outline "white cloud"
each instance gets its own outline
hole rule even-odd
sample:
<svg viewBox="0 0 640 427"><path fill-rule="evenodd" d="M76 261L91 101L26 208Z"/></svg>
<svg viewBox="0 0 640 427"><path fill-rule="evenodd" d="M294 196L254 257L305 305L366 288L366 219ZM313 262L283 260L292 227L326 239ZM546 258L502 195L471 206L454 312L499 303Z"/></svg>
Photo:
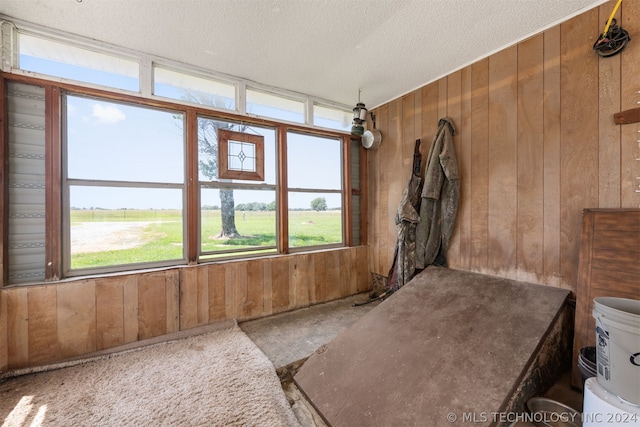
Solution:
<svg viewBox="0 0 640 427"><path fill-rule="evenodd" d="M99 123L112 124L122 121L126 119L125 113L113 105L95 104L92 107L92 117L97 118Z"/></svg>

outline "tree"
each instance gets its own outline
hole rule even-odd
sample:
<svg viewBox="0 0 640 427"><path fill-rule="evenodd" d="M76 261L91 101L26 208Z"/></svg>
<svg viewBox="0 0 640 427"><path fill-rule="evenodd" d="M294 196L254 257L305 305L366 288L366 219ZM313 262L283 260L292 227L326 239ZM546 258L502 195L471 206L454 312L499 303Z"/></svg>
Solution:
<svg viewBox="0 0 640 427"><path fill-rule="evenodd" d="M325 211L327 210L327 206L326 199L323 197L319 197L314 199L311 201L311 208L316 211Z"/></svg>
<svg viewBox="0 0 640 427"><path fill-rule="evenodd" d="M206 177L212 180L218 177L218 148L217 139L218 129L229 129L234 125L224 122L220 122L209 119L198 120L198 141L200 156L199 164L200 170ZM233 190L225 189L220 189L219 192L221 203L221 231L215 238L235 238L240 237L235 224L235 206ZM211 105L210 99L205 102L188 93L185 98L191 101ZM213 105L220 107L224 107L224 103L219 101L219 98L214 97L213 101Z"/></svg>
<svg viewBox="0 0 640 427"><path fill-rule="evenodd" d="M218 129L228 127L227 123L222 123L207 119L205 120L198 120L198 138L199 150L201 154L199 162L200 170L206 177L212 180L218 176L218 156L217 133ZM240 237L235 224L235 204L233 190L225 189L220 189L219 193L221 204L221 231L215 238L235 238Z"/></svg>

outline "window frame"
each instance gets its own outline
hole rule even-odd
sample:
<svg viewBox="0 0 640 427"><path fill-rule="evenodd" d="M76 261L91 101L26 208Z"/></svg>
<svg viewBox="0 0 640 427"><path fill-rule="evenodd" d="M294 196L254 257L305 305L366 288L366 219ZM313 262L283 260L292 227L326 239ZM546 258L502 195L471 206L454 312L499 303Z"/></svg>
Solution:
<svg viewBox="0 0 640 427"><path fill-rule="evenodd" d="M3 88L8 80L45 87L47 110L46 117L47 213L45 281L53 281L68 277L78 277L94 274L121 272L130 273L150 268L180 265L215 263L223 260L240 258L244 259L265 256L284 255L294 252L325 250L330 247L351 247L351 191L349 161L350 136L338 131L323 129L310 129L304 126L258 118L248 119L233 113L227 113L201 106L197 106L161 100L142 98L138 96L62 82L54 82L36 77L6 74L0 78ZM62 162L63 132L62 98L65 92L75 95L143 107L184 113L186 119L185 130L185 148L186 176L183 193L183 226L185 230L183 237L183 249L186 259L177 261L102 267L90 271L85 269L72 271L65 267L65 261L68 255L63 255L63 243L68 240L69 212L65 212L63 200L68 201L68 194L64 195L63 190L76 181L71 180L63 184ZM276 253L239 255L231 253L227 256L213 259L199 258L200 241L198 167L197 115L216 119L233 121L274 128L276 132L277 177L275 187L277 208L279 216L276 224L277 248ZM340 139L343 152L341 165L343 184L342 189L343 209L342 213L343 241L339 244L289 249L288 241L288 208L286 200L289 189L286 178L286 134L291 131ZM0 286L8 284L4 278ZM165 185L153 183L160 187Z"/></svg>
<svg viewBox="0 0 640 427"><path fill-rule="evenodd" d="M185 242L187 233L187 224L186 209L187 203L186 136L186 111L181 111L169 108L162 108L158 106L113 99L67 90L59 90L59 100L61 107L59 123L61 131L61 188L62 236L62 269L63 277L71 277L113 272L128 271L144 268L164 267L185 264L187 257ZM67 108L68 97L91 99L96 101L122 104L137 108L141 108L175 114L179 113L183 115L183 141L182 146L184 161L184 175L182 183L92 179L68 177L68 144L67 133L68 129ZM173 189L182 191L182 226L183 244L182 257L176 259L141 262L86 268L71 268L71 201L70 190L72 186L114 188L149 189Z"/></svg>
<svg viewBox="0 0 640 427"><path fill-rule="evenodd" d="M218 129L219 171L219 178L224 179L233 179L255 181L260 181L264 180L264 138L260 135L253 135L240 132L223 129ZM255 149L255 171L236 170L229 167L229 144L232 142L238 142L252 144Z"/></svg>

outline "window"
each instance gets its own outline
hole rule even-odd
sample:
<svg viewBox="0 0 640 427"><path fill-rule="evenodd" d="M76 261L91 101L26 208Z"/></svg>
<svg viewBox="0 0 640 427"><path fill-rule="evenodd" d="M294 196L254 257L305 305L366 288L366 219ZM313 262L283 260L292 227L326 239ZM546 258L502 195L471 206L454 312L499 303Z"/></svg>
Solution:
<svg viewBox="0 0 640 427"><path fill-rule="evenodd" d="M65 98L65 145L66 161L65 194L67 244L65 248L67 273L73 275L75 270L100 270L101 268L146 263L170 264L172 260L184 261L183 246L183 209L185 173L184 158L183 114L68 94Z"/></svg>
<svg viewBox="0 0 640 427"><path fill-rule="evenodd" d="M212 78L204 78L158 66L154 66L153 81L154 79L154 94L158 96L204 105L208 105L219 109L236 110L236 85L229 83L216 80Z"/></svg>
<svg viewBox="0 0 640 427"><path fill-rule="evenodd" d="M198 162L200 186L200 257L203 259L251 253L275 253L277 249L277 226L278 221L276 179L276 133L274 129L199 117L198 122L198 141L199 155ZM251 146L256 142L260 142L259 146L263 153L261 178L254 172L238 171L239 165L222 167L222 163L230 163L226 157L234 153L238 155L244 151L251 157ZM253 181L259 177L259 182Z"/></svg>
<svg viewBox="0 0 640 427"><path fill-rule="evenodd" d="M314 104L313 113L313 125L321 127L345 131L350 131L353 117L353 111L342 108L320 105L322 104Z"/></svg>
<svg viewBox="0 0 640 427"><path fill-rule="evenodd" d="M272 118L288 122L305 123L305 102L293 99L272 93L249 88L246 89L246 112L253 115Z"/></svg>
<svg viewBox="0 0 640 427"><path fill-rule="evenodd" d="M295 248L324 245L337 245L344 241L343 233L342 170L341 139L310 135L294 132L287 132L287 150L289 226L289 247Z"/></svg>
<svg viewBox="0 0 640 427"><path fill-rule="evenodd" d="M19 68L25 70L68 79L132 91L139 91L139 66L138 62L111 55L100 53L69 44L38 37L23 33L18 33L19 51Z"/></svg>
<svg viewBox="0 0 640 427"><path fill-rule="evenodd" d="M236 132L225 129L218 129L218 144L220 169L219 174L220 178L233 179L253 180L260 181L264 180L264 137L261 135L253 135L240 132Z"/></svg>

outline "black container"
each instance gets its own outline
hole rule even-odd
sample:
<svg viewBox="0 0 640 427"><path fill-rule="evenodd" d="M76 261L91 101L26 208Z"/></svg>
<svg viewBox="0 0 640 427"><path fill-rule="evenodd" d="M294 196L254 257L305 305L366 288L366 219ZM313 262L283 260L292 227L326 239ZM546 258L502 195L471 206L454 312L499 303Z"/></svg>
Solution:
<svg viewBox="0 0 640 427"><path fill-rule="evenodd" d="M596 349L595 345L590 347L584 347L580 349L578 360L578 366L582 375L583 387L585 382L588 378L597 376L596 353Z"/></svg>

